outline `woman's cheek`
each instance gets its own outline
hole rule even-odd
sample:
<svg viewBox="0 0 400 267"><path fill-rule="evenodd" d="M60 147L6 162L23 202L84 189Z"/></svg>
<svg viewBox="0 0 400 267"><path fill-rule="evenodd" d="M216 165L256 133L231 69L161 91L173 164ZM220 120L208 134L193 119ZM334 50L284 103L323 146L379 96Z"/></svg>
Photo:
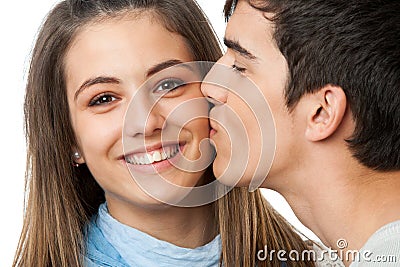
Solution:
<svg viewBox="0 0 400 267"><path fill-rule="evenodd" d="M122 132L123 114L119 114L115 112L111 112L108 114L101 114L88 117L79 121L79 129L77 133L77 137L80 142L82 151L86 158L86 161L90 161L93 158L97 159L105 157L117 157L120 155L110 155L110 153L115 153L117 152L111 149L117 142L121 142L122 136ZM120 151L121 155L122 151Z"/></svg>

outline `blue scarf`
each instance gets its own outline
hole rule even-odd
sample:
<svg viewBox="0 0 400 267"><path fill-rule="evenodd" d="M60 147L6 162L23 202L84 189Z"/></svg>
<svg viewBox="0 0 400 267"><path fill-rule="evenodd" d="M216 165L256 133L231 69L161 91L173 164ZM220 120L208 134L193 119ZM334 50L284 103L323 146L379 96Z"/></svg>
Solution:
<svg viewBox="0 0 400 267"><path fill-rule="evenodd" d="M221 254L221 241L219 235L209 243L203 246L192 249L179 247L166 241L159 240L134 228L124 225L113 218L108 212L106 204L105 203L100 206L97 218L94 223L99 229L104 237L113 248L118 252L121 257L128 265L133 266L189 266L193 267L218 266Z"/></svg>

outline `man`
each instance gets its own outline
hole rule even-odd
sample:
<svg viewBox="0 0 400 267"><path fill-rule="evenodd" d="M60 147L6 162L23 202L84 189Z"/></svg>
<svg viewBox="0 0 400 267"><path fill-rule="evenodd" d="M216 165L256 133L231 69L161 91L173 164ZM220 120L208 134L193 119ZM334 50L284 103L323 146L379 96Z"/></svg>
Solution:
<svg viewBox="0 0 400 267"><path fill-rule="evenodd" d="M218 63L228 66L256 84L268 102L275 122L276 138L275 157L267 177L261 186L276 190L284 196L302 223L314 231L325 244L338 252L346 266L400 266L400 2L391 0L374 1L370 0L267 0L261 1L241 0L237 1L227 0L225 7L225 14L228 20L224 41L228 49ZM213 168L217 177L221 176L235 155L230 156L232 146L228 141L230 134L217 118L223 118L221 106L229 106L242 121L247 131L250 148L249 163L237 185L249 185L255 172L257 158L261 153L260 135L257 131L257 114L244 104L238 95L225 87L204 83L202 87L203 93L216 105L210 112L212 131L211 138L216 147L217 153ZM246 94L246 87L239 94Z"/></svg>

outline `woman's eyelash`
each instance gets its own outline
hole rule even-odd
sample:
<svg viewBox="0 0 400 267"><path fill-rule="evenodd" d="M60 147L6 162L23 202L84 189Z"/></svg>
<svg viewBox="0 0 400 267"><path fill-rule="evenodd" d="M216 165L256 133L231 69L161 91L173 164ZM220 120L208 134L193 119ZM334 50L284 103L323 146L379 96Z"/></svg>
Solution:
<svg viewBox="0 0 400 267"><path fill-rule="evenodd" d="M152 91L155 93L167 93L175 90L179 88L180 86L185 85L185 84L186 83L179 79L170 78L162 81L156 85L154 90Z"/></svg>
<svg viewBox="0 0 400 267"><path fill-rule="evenodd" d="M234 64L232 65L232 69L238 72L242 73L246 71L246 68L239 67Z"/></svg>
<svg viewBox="0 0 400 267"><path fill-rule="evenodd" d="M111 102L116 100L117 99L113 96L107 93L103 93L95 97L90 101L89 106L95 106L107 104Z"/></svg>

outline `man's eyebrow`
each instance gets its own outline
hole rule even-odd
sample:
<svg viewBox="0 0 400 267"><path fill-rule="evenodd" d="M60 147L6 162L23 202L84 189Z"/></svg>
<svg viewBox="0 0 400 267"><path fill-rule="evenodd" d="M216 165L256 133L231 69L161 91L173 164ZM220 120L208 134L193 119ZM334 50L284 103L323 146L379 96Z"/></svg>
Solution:
<svg viewBox="0 0 400 267"><path fill-rule="evenodd" d="M75 93L74 98L74 100L76 100L78 95L85 89L93 85L98 84L103 84L107 83L118 84L121 82L120 80L114 77L98 76L100 77L91 78L85 81L79 88Z"/></svg>
<svg viewBox="0 0 400 267"><path fill-rule="evenodd" d="M184 62L180 60L175 59L171 59L171 60L164 61L153 66L148 70L147 69L146 78L147 78L163 70L176 65L182 64L182 66L187 68L192 71L193 71L193 68L188 64L184 64Z"/></svg>
<svg viewBox="0 0 400 267"><path fill-rule="evenodd" d="M242 46L240 44L238 41L230 40L226 38L224 38L224 43L228 48L233 50L235 51L247 59L254 60L258 58L255 56L250 52Z"/></svg>

